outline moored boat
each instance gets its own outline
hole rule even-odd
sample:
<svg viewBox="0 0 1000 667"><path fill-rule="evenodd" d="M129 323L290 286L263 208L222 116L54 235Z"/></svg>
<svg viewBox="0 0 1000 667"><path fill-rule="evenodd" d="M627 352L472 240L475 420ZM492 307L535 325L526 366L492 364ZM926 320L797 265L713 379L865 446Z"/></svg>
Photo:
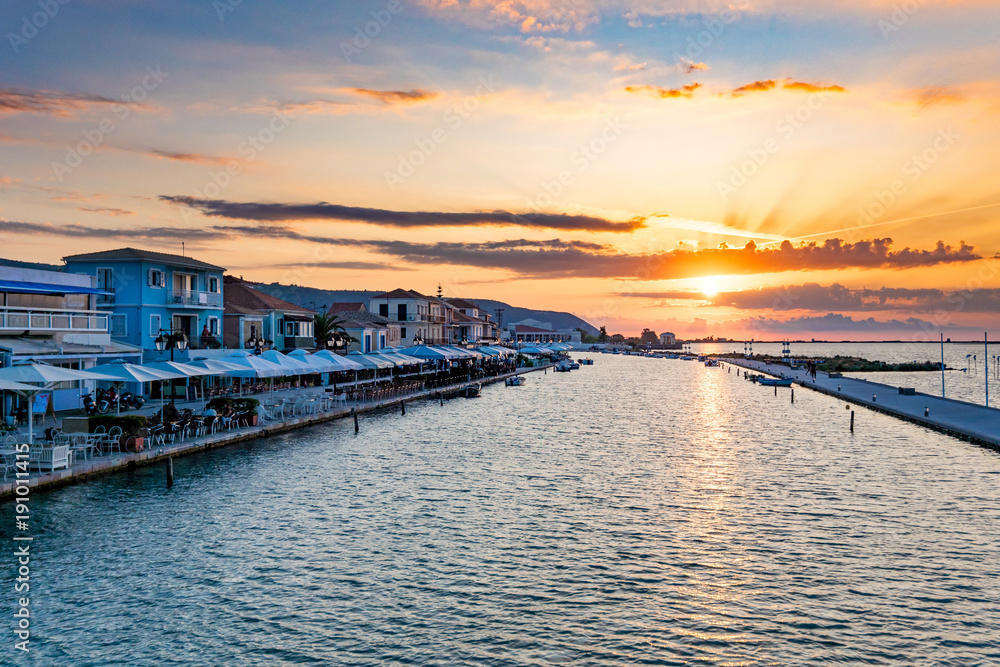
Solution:
<svg viewBox="0 0 1000 667"><path fill-rule="evenodd" d="M757 380L758 384L764 386L787 387L793 386L793 378L770 378L762 377Z"/></svg>
<svg viewBox="0 0 1000 667"><path fill-rule="evenodd" d="M522 376L518 375L516 376L510 377L505 380L505 385L513 387L523 386L527 380Z"/></svg>

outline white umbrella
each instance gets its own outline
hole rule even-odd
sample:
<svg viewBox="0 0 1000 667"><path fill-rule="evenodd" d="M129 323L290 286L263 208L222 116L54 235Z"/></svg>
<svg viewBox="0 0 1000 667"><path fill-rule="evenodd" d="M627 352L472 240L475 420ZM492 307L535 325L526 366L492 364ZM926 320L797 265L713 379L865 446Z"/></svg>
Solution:
<svg viewBox="0 0 1000 667"><path fill-rule="evenodd" d="M276 350L269 350L262 353L260 357L281 367L285 371L285 375L294 375L311 374L316 372L309 364L297 359L295 359Z"/></svg>
<svg viewBox="0 0 1000 667"><path fill-rule="evenodd" d="M0 380L0 391L23 392L33 392L39 388L35 386L6 380Z"/></svg>
<svg viewBox="0 0 1000 667"><path fill-rule="evenodd" d="M338 355L328 350L321 350L310 356L318 357L336 364L335 370L340 371L359 370L364 368L361 364L346 357Z"/></svg>
<svg viewBox="0 0 1000 667"><path fill-rule="evenodd" d="M396 365L396 363L379 355L369 354L363 354L357 351L349 353L348 358L360 364L367 369L373 369L377 370L381 369L392 368Z"/></svg>
<svg viewBox="0 0 1000 667"><path fill-rule="evenodd" d="M436 347L426 346L422 345L405 348L399 351L405 355L422 359L438 361L441 360L449 360L457 357L454 354Z"/></svg>
<svg viewBox="0 0 1000 667"><path fill-rule="evenodd" d="M147 368L168 372L182 373L184 377L198 377L224 374L226 370L220 369L210 369L190 363L175 362L167 361L162 361L145 364ZM162 389L162 381L161 383L161 422L163 417L163 411L165 407L165 396Z"/></svg>
<svg viewBox="0 0 1000 667"><path fill-rule="evenodd" d="M232 371L226 374L242 377L249 377L266 378L281 377L289 374L281 366L257 356L246 353L235 352L224 357L223 361L242 367L241 371Z"/></svg>
<svg viewBox="0 0 1000 667"><path fill-rule="evenodd" d="M44 385L32 387L32 390L24 390L20 392L29 399L39 393L50 390L56 383L86 380L116 380L116 377L99 373L51 366L43 363L24 363L0 369L0 380L22 383L29 385ZM32 401L28 399L28 440L29 444L33 443L33 406Z"/></svg>
<svg viewBox="0 0 1000 667"><path fill-rule="evenodd" d="M128 382L144 383L183 378L187 376L174 370L165 371L125 362L121 359L95 367L92 371L104 374L114 376L117 384ZM116 415L120 414L120 399L116 404Z"/></svg>
<svg viewBox="0 0 1000 667"><path fill-rule="evenodd" d="M307 353L305 349L296 349L289 353L287 356L298 361L309 365L312 373L325 373L340 370L338 365L326 358Z"/></svg>

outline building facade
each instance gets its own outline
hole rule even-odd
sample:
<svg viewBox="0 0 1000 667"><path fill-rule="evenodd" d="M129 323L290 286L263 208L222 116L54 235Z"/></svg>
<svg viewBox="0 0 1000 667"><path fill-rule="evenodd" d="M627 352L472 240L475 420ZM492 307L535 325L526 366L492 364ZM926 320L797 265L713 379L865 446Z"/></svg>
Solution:
<svg viewBox="0 0 1000 667"><path fill-rule="evenodd" d="M267 294L254 288L253 284L231 276L225 276L224 313L225 322L223 342L228 349L250 349L256 346L253 341L263 338L267 347L286 352L298 349L315 349L315 312Z"/></svg>
<svg viewBox="0 0 1000 667"><path fill-rule="evenodd" d="M108 313L110 333L114 340L136 346L148 351L155 351L155 341L163 332L186 336L190 348L221 347L223 316L223 268L188 257L129 248L119 249L64 257L67 272L93 277L103 294L98 297L97 308Z"/></svg>
<svg viewBox="0 0 1000 667"><path fill-rule="evenodd" d="M142 357L141 348L111 340L110 314L96 307L97 300L109 296L97 286L95 277L47 270L22 268L0 265L0 366L9 366L19 362L40 361L51 365L81 370L119 359L139 363ZM54 410L71 410L81 408L81 394L93 388L93 383L70 382L57 385L52 392ZM13 397L8 395L2 413L11 415Z"/></svg>
<svg viewBox="0 0 1000 667"><path fill-rule="evenodd" d="M437 345L450 343L450 338L447 334L445 306L441 300L434 297L429 297L412 290L397 289L371 298L368 305L369 312L385 317L399 324L401 344L405 347L420 344L430 344Z"/></svg>

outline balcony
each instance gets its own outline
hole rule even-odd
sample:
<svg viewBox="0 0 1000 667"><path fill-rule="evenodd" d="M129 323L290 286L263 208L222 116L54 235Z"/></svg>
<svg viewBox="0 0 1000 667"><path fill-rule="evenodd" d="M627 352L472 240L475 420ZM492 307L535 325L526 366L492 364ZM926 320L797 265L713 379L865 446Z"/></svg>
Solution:
<svg viewBox="0 0 1000 667"><path fill-rule="evenodd" d="M108 314L95 311L45 310L9 307L0 309L0 332L75 332L108 333Z"/></svg>
<svg viewBox="0 0 1000 667"><path fill-rule="evenodd" d="M427 322L431 321L429 315L423 314L408 314L406 321L409 322Z"/></svg>
<svg viewBox="0 0 1000 667"><path fill-rule="evenodd" d="M168 305L205 308L222 308L223 304L222 294L218 293L194 290L183 290L173 289L168 298Z"/></svg>

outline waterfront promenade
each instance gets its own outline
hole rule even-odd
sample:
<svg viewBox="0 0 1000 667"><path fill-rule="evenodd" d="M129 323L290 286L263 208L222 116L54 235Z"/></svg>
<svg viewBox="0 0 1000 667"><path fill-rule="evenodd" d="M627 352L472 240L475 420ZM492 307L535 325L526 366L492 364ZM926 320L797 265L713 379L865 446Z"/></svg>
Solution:
<svg viewBox="0 0 1000 667"><path fill-rule="evenodd" d="M904 419L951 435L972 441L1000 451L1000 410L923 393L903 394L898 387L856 378L842 377L831 377L825 372L818 372L815 380L802 368L793 369L781 364L768 364L760 361L724 357L719 360L732 366L784 378L791 378L800 385L843 400Z"/></svg>
<svg viewBox="0 0 1000 667"><path fill-rule="evenodd" d="M289 431L320 423L346 418L419 400L437 400L469 385L468 380L454 384L429 388L377 400L347 402L329 405L325 408L297 415L289 413L259 424L155 445L136 453L112 453L75 461L69 468L46 472L31 472L28 485L32 489L52 488L82 481L88 478L136 468L165 461L171 457L178 457ZM312 396L323 393L314 387L253 396L263 401L272 398L277 401L294 398L301 395ZM550 364L531 368L519 368L515 371L474 380L482 385L504 382L506 378L535 371L546 371ZM15 497L15 473L8 472L6 480L0 482L0 501ZM206 403L202 401L176 403L180 409L189 408L199 413ZM140 413L131 412L125 414L149 414L160 409L149 403Z"/></svg>

